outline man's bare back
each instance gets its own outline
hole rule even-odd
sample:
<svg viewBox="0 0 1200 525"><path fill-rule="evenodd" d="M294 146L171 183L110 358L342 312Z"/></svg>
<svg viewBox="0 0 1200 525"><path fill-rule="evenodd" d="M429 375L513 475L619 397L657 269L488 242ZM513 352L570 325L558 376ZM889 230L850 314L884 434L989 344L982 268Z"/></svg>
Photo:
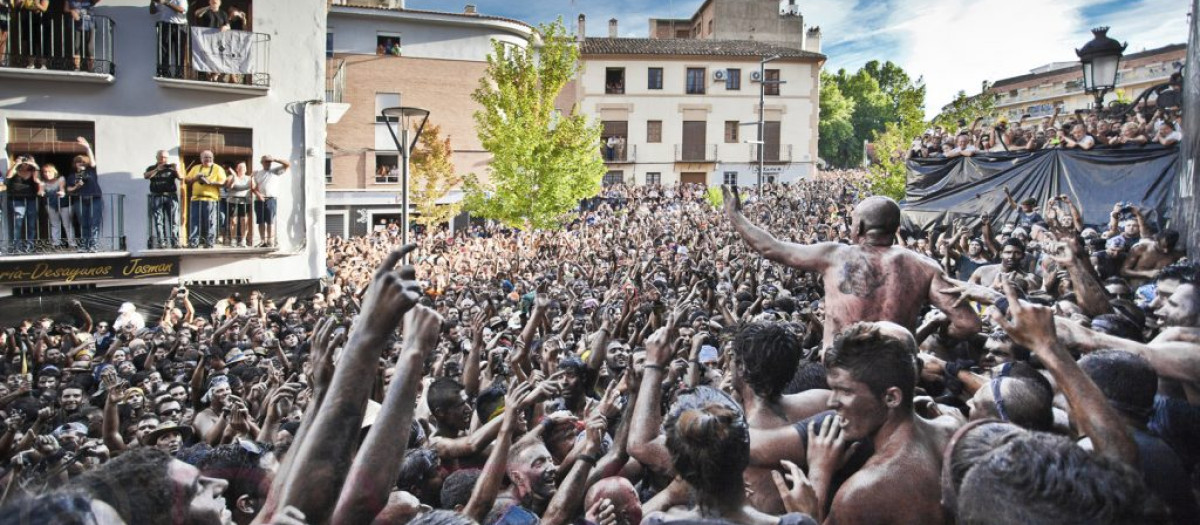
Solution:
<svg viewBox="0 0 1200 525"><path fill-rule="evenodd" d="M827 348L843 329L858 321L888 321L896 323L912 331L916 329L918 317L925 306L931 303L947 314L951 321L950 336L958 338L970 337L980 330L979 320L967 305L955 306L955 297L942 292L951 285L936 262L909 250L891 246L899 220L899 207L890 199L875 197L865 200L854 210L853 227L855 246L832 242L804 245L782 242L751 223L742 215L740 199L736 191L725 190L725 209L735 229L748 244L766 258L805 271L820 272L824 278L826 295L823 348Z"/></svg>

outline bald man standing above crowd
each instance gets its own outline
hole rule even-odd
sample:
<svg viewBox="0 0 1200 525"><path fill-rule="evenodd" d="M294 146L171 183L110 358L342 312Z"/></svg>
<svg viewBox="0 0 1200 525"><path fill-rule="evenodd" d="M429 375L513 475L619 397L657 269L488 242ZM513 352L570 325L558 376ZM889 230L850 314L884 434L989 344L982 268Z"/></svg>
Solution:
<svg viewBox="0 0 1200 525"><path fill-rule="evenodd" d="M751 247L765 258L803 271L818 272L823 275L826 295L823 350L831 345L834 337L857 321L891 321L913 331L918 327L918 318L925 306L931 304L946 313L950 323L948 335L955 338L965 338L980 332L980 320L967 305L954 306L955 297L944 292L951 284L937 262L912 251L893 245L900 222L900 209L896 202L886 197L869 197L858 204L853 212L851 231L853 245L831 242L803 245L780 241L764 230L750 223L743 214L740 196L736 189L723 188L725 210L735 230Z"/></svg>

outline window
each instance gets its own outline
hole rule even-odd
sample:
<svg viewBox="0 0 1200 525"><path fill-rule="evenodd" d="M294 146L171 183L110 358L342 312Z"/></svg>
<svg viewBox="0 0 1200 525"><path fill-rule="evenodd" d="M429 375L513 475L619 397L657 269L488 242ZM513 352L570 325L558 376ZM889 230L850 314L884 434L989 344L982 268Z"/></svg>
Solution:
<svg viewBox="0 0 1200 525"><path fill-rule="evenodd" d="M623 171L608 171L604 176L602 182L603 185L606 186L623 183Z"/></svg>
<svg viewBox="0 0 1200 525"><path fill-rule="evenodd" d="M707 24L707 31L710 36L713 32L713 20L709 20Z"/></svg>
<svg viewBox="0 0 1200 525"><path fill-rule="evenodd" d="M647 88L651 90L659 90L663 89L663 68L659 67L648 68L648 84Z"/></svg>
<svg viewBox="0 0 1200 525"><path fill-rule="evenodd" d="M687 68L686 73L686 94L705 94L705 76L706 72L705 68Z"/></svg>
<svg viewBox="0 0 1200 525"><path fill-rule="evenodd" d="M678 160L686 162L702 162L714 160L709 154L706 142L706 121L683 121L682 135L683 139L680 151L681 155Z"/></svg>
<svg viewBox="0 0 1200 525"><path fill-rule="evenodd" d="M739 125L739 121L725 121L725 143L738 143Z"/></svg>
<svg viewBox="0 0 1200 525"><path fill-rule="evenodd" d="M625 90L625 82L624 68L606 68L605 93L608 94L624 94Z"/></svg>
<svg viewBox="0 0 1200 525"><path fill-rule="evenodd" d="M741 70L737 68L727 69L727 74L725 88L727 90L740 90L741 84Z"/></svg>
<svg viewBox="0 0 1200 525"><path fill-rule="evenodd" d="M723 184L727 186L738 186L738 172L725 171L723 175Z"/></svg>
<svg viewBox="0 0 1200 525"><path fill-rule="evenodd" d="M94 123L83 121L63 121L21 120L9 119L8 124L7 152L14 158L19 155L32 154L39 164L50 162L55 163L61 170L72 165L72 157L77 154L82 154L86 151L76 143L76 138L82 136L92 144L94 149L98 149L95 140Z"/></svg>
<svg viewBox="0 0 1200 525"><path fill-rule="evenodd" d="M325 154L324 173L324 180L326 184L333 184L333 176L332 163L333 159L332 154L328 153Z"/></svg>
<svg viewBox="0 0 1200 525"><path fill-rule="evenodd" d="M778 82L780 79L780 70L776 69L766 69L765 71L764 94L768 96L778 96L780 93L780 85Z"/></svg>
<svg viewBox="0 0 1200 525"><path fill-rule="evenodd" d="M234 166L239 162L247 162L250 170L257 164L253 162L253 141L252 130L243 128L226 128L222 127L183 125L180 129L180 160L185 166L199 162L199 156L202 151L209 150L213 152L215 163L224 167L229 166Z"/></svg>
<svg viewBox="0 0 1200 525"><path fill-rule="evenodd" d="M763 150L763 155L764 161L773 162L777 162L781 160L781 148L780 144L781 138L781 122L777 121L764 121Z"/></svg>
<svg viewBox="0 0 1200 525"><path fill-rule="evenodd" d="M376 55L398 56L402 56L401 39L400 34L388 33L377 33L377 44Z"/></svg>
<svg viewBox="0 0 1200 525"><path fill-rule="evenodd" d="M657 185L661 184L661 172L647 172L645 178L645 183L651 185Z"/></svg>
<svg viewBox="0 0 1200 525"><path fill-rule="evenodd" d="M385 122L385 117L382 116L382 110L388 108L401 106L401 97L399 93L375 93L375 122L380 123ZM386 119L392 122L399 122L399 116L393 116Z"/></svg>
<svg viewBox="0 0 1200 525"><path fill-rule="evenodd" d="M686 39L690 38L690 33L689 29L676 29L675 38L680 39Z"/></svg>
<svg viewBox="0 0 1200 525"><path fill-rule="evenodd" d="M400 182L400 175L399 156L394 153L375 153L376 166L375 173L375 184L394 184Z"/></svg>
<svg viewBox="0 0 1200 525"><path fill-rule="evenodd" d="M627 121L603 121L601 138L603 145L602 151L605 161L626 161L628 158L627 146L628 130L628 125Z"/></svg>
<svg viewBox="0 0 1200 525"><path fill-rule="evenodd" d="M652 120L647 122L647 134L646 143L662 143L662 121L656 120Z"/></svg>

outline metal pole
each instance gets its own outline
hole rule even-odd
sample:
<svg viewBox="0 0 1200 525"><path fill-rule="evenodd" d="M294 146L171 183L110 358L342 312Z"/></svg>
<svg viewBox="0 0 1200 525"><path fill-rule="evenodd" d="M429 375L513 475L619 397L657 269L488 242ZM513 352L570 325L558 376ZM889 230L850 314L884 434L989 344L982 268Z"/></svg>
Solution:
<svg viewBox="0 0 1200 525"><path fill-rule="evenodd" d="M758 143L757 147L758 155L757 193L761 198L763 181L764 161L764 149L765 145L764 138L765 98L765 88L767 80L765 76L765 65L767 60L760 60L760 91L757 136Z"/></svg>
<svg viewBox="0 0 1200 525"><path fill-rule="evenodd" d="M401 124L404 124L401 135L402 139L401 149L400 153L402 157L402 168L401 172L402 176L402 245L408 244L409 226L409 188L408 184L409 174L409 155L408 148L409 144L408 129L406 119L402 119Z"/></svg>

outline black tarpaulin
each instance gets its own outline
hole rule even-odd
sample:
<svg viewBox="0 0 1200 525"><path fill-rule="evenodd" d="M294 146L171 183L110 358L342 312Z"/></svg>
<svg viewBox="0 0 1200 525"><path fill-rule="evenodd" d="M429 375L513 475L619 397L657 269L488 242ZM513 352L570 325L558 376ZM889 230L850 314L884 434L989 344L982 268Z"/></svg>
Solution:
<svg viewBox="0 0 1200 525"><path fill-rule="evenodd" d="M1150 210L1144 218L1152 223L1167 224L1174 215L1179 149L1149 146L1143 148L1106 149L1087 151L1054 149L1035 152L995 153L949 159L913 159L908 162L909 174L903 206L905 225L910 231L944 229L950 222L962 218L973 226L984 213L990 214L995 225L1016 221L1016 210L1006 204L1002 188L1007 187L1017 202L1029 197L1037 199L1039 213L1050 196L1067 195L1079 208L1085 224L1097 227L1107 225L1114 203L1125 202Z"/></svg>

